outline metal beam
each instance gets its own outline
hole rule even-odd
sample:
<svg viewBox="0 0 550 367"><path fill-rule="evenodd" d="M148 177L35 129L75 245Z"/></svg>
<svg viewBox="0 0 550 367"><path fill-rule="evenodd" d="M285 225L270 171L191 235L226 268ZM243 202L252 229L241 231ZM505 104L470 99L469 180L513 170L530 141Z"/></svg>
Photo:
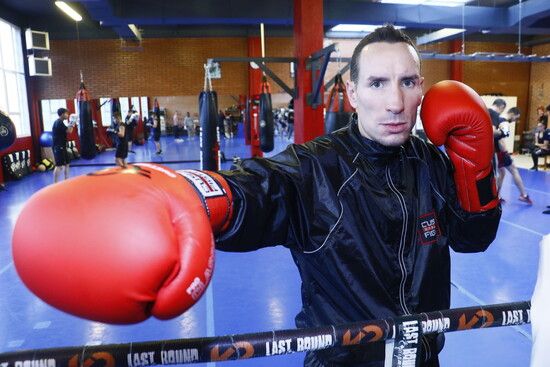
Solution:
<svg viewBox="0 0 550 367"><path fill-rule="evenodd" d="M270 69L264 64L269 62L272 63L287 63L296 62L296 58L286 57L267 57L263 58L259 57L221 57L215 58L207 59L207 63L218 62L244 62L248 63L253 62L268 76L287 93L294 99L297 87L291 88L280 78ZM294 81L296 83L295 78Z"/></svg>
<svg viewBox="0 0 550 367"><path fill-rule="evenodd" d="M550 55L542 56L533 55L513 54L483 52L477 52L470 54L455 53L453 54L443 54L424 52L420 52L422 60L429 59L457 61L488 61L511 62L550 62Z"/></svg>

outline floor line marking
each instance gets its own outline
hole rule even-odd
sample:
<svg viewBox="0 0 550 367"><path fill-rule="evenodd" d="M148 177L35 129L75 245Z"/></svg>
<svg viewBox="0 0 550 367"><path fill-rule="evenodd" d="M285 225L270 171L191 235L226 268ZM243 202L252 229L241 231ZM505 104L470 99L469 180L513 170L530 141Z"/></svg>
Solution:
<svg viewBox="0 0 550 367"><path fill-rule="evenodd" d="M521 229L528 232L535 234L541 237L542 237L545 235L541 233L530 229L515 223L502 219L500 221L512 226L517 227L515 228Z"/></svg>
<svg viewBox="0 0 550 367"><path fill-rule="evenodd" d="M13 261L9 261L11 262L9 263L1 269L0 270L0 275L1 275L5 272L13 265Z"/></svg>
<svg viewBox="0 0 550 367"><path fill-rule="evenodd" d="M479 304L480 306L487 305L488 303L482 300L455 282L451 280L451 285L452 285L469 298ZM532 342L532 338L530 334L522 329L522 328L516 325L513 325L512 328Z"/></svg>

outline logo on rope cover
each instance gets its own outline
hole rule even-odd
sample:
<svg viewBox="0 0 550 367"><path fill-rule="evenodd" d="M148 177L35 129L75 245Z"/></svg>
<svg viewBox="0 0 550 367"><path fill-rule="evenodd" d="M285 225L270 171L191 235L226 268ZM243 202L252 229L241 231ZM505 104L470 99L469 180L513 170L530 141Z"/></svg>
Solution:
<svg viewBox="0 0 550 367"><path fill-rule="evenodd" d="M494 321L494 317L492 313L488 311L484 310L478 310L467 323L466 319L466 315L462 314L459 319L458 330L465 330L472 329L477 323L481 321L481 326L478 328L488 327L492 325Z"/></svg>
<svg viewBox="0 0 550 367"><path fill-rule="evenodd" d="M379 326L375 325L365 325L359 332L356 336L352 338L352 331L348 329L343 335L342 346L352 345L356 345L360 344L361 340L367 336L368 342L374 342L380 340L383 336L383 331Z"/></svg>
<svg viewBox="0 0 550 367"><path fill-rule="evenodd" d="M234 343L232 347L227 348L224 352L220 354L220 347L216 346L212 348L210 353L211 361L225 361L231 359L248 359L254 355L254 348L252 344L248 342L243 341ZM230 358L237 353L238 357L236 358ZM244 353L239 353L237 352L244 349Z"/></svg>
<svg viewBox="0 0 550 367"><path fill-rule="evenodd" d="M82 360L80 355L77 354L70 358L68 365L70 367L94 367L98 366L105 367L115 367L115 359L111 353L105 352L96 352L84 360Z"/></svg>

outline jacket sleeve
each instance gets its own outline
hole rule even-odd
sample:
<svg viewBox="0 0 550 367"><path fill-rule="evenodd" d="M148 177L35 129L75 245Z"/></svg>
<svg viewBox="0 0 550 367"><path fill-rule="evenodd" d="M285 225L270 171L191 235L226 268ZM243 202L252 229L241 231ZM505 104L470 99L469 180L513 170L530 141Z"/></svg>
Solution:
<svg viewBox="0 0 550 367"><path fill-rule="evenodd" d="M439 187L443 189L446 203L445 204L446 219L447 224L446 228L451 248L455 251L464 253L485 251L494 240L496 236L501 216L501 208L500 204L492 210L479 213L474 213L463 210L459 204L456 192L456 187L453 178L453 168L451 162L445 154L435 147L431 146L432 159L436 162L436 177Z"/></svg>
<svg viewBox="0 0 550 367"><path fill-rule="evenodd" d="M290 145L286 150L269 159L255 158L244 160L233 170L219 172L228 182L233 193L234 203L233 219L230 227L216 238L216 249L239 252L248 251L270 246L281 245L291 248L306 248L317 228L328 228L331 223L324 222L331 220L330 215L316 215L320 211L325 211L328 201L323 199L323 195L327 195L327 176L317 157L313 156L310 150L301 145Z"/></svg>

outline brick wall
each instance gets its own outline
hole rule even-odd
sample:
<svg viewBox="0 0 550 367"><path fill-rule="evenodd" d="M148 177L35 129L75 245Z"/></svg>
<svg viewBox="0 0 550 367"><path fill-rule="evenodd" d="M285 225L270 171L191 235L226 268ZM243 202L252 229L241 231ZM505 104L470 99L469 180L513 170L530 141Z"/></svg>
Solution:
<svg viewBox="0 0 550 367"><path fill-rule="evenodd" d="M86 86L93 98L131 96L167 97L182 96L178 101L184 103L177 106L169 106L172 111L175 107L182 111L197 111L198 107L197 98L204 85L204 64L208 58L223 57L247 57L247 38L172 38L170 39L145 39L139 49L134 45L124 44L117 40L88 40L74 41L52 40L50 54L52 61L52 77L40 78L33 78L37 99L73 99L79 85L80 70L82 70ZM236 102L232 99L248 92L248 64L244 62L222 62L221 67L221 79L213 79L212 83L220 98L220 107L225 107ZM266 57L292 57L294 47L292 38L267 38L266 43ZM267 64L290 87L294 87L288 64ZM275 83L271 81L272 93L277 94L283 90Z"/></svg>
<svg viewBox="0 0 550 367"><path fill-rule="evenodd" d="M79 70L82 69L87 87L94 98L114 96L186 96L183 100L192 102L177 107L183 111L197 109L194 100L202 88L204 79L203 64L207 58L220 57L247 57L247 38L171 38L167 39L144 39L141 51L126 51L119 40L90 40L72 41L52 40L50 54L54 76L50 78L33 78L37 99L60 98L73 98L79 83ZM533 126L536 104L550 105L550 91L543 89L550 78L550 66L546 63L515 63L493 62L464 62L463 81L482 94L516 95L524 117L517 128L518 132ZM248 87L248 65L243 62L223 62L221 66L223 78L213 80L213 85L223 103L229 103L240 94L246 94ZM426 90L437 81L451 78L450 62L439 60L423 60L424 86ZM294 51L293 38L267 38L266 43L266 57L292 56ZM515 44L484 43L470 43L465 44L465 53L478 51L516 53L518 48ZM353 49L359 40L325 40L325 45L337 42L342 57L351 57ZM294 87L288 64L268 64L289 86ZM424 46L420 49L446 53L451 51L450 43L443 42ZM283 104L288 98L276 84L271 81L272 91ZM330 63L325 80L333 77L337 70L337 63ZM533 52L539 54L550 54L550 45L536 47ZM524 48L523 53L531 53L530 49ZM344 80L349 79L349 72L344 75Z"/></svg>

